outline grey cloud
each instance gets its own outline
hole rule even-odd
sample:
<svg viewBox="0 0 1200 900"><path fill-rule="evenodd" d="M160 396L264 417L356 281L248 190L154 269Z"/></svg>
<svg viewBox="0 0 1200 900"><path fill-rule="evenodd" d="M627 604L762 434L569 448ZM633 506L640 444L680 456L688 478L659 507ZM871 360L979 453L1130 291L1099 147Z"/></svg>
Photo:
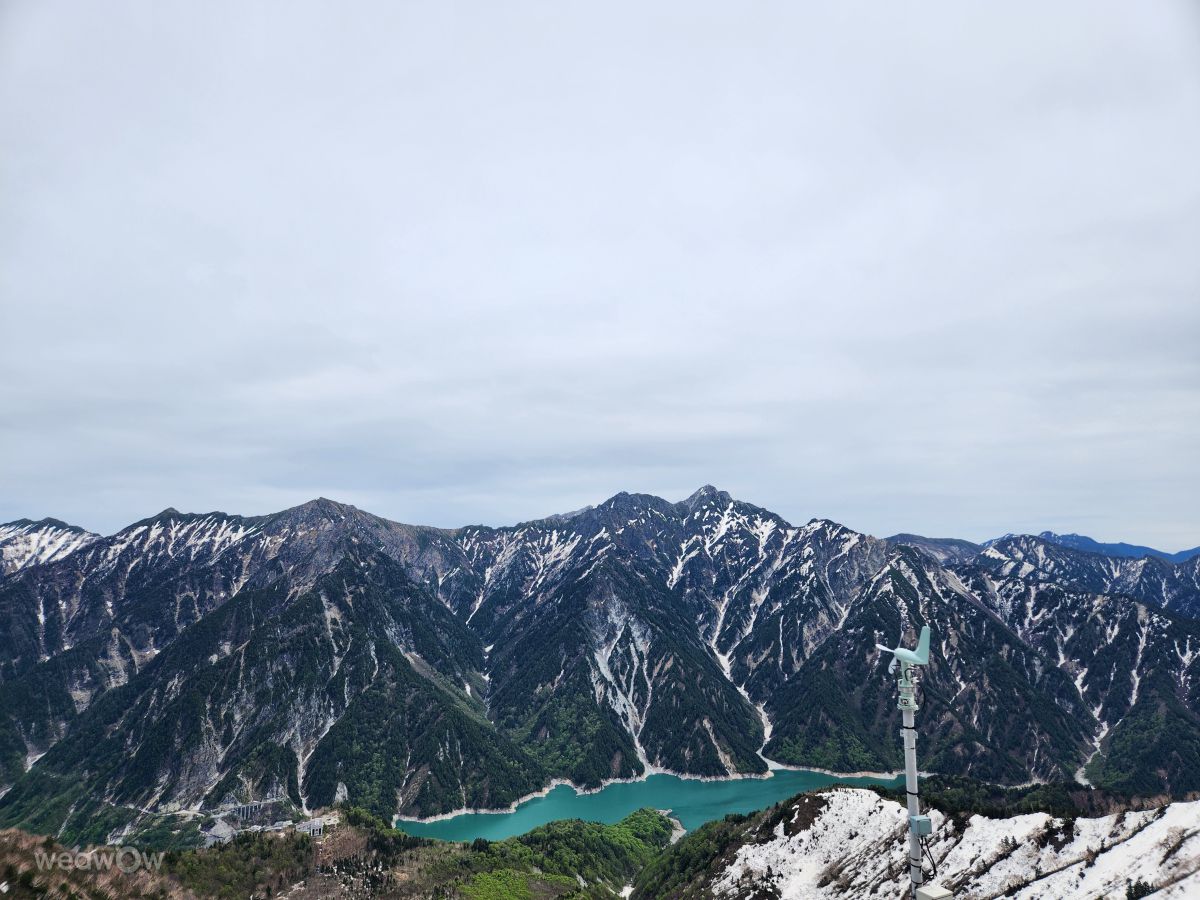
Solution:
<svg viewBox="0 0 1200 900"><path fill-rule="evenodd" d="M555 6L540 4L86 4L15 0L0 9L0 516L52 515L109 530L165 506L263 513L323 493L405 521L505 523L591 503L623 488L679 497L708 481L799 521L821 514L881 535L901 530L984 538L1004 531L1055 528L1176 548L1200 543L1200 353L1200 29L1191 3L933 4L916 9L852 3L815 10L784 3Z"/></svg>

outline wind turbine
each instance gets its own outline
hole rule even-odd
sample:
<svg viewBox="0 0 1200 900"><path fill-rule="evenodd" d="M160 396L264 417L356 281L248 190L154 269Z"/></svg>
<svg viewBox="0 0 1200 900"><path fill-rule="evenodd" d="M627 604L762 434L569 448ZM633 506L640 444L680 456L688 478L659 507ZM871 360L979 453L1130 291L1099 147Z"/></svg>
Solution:
<svg viewBox="0 0 1200 900"><path fill-rule="evenodd" d="M930 641L930 628L926 624L921 630L916 650L912 650L898 646L892 649L877 643L877 649L892 654L893 658L888 670L890 674L898 672L898 707L902 713L902 736L905 760L906 789L909 827L909 876L914 900L940 900L951 897L950 891L935 883L925 884L925 875L922 865L922 838L931 834L932 824L929 817L920 814L916 754L915 713L919 707L915 698L915 686L920 674L915 670L928 664Z"/></svg>
<svg viewBox="0 0 1200 900"><path fill-rule="evenodd" d="M876 644L877 649L893 654L894 658L889 667L889 673L894 673L898 663L903 662L912 665L924 666L928 664L930 633L930 628L926 625L922 627L916 650L909 650L901 647L889 648L880 644Z"/></svg>

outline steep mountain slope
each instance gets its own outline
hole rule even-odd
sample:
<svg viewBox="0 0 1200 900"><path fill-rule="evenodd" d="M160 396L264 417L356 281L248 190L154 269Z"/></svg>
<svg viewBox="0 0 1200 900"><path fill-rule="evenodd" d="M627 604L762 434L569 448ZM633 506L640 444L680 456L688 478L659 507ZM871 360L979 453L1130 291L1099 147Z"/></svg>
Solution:
<svg viewBox="0 0 1200 900"><path fill-rule="evenodd" d="M809 659L786 688L766 702L776 727L766 752L781 761L841 770L897 770L903 765L896 736L900 723L893 680L886 672L887 659L875 649L876 642L890 643L898 633L912 643L922 624L931 624L935 635L931 663L922 676L922 765L936 771L952 771L998 782L1070 778L1095 724L1067 673L1055 668L964 588L958 579L909 547L895 549L842 627Z"/></svg>
<svg viewBox="0 0 1200 900"><path fill-rule="evenodd" d="M463 686L476 681L484 658L477 637L390 558L373 548L349 546L341 561L303 593L289 594L282 585L243 591L176 640L130 680L93 703L71 729L5 797L0 822L32 828L63 827L67 834L85 829L100 810L123 826L137 809L196 809L238 799L286 795L297 805L328 805L346 795L385 815L397 810L419 815L442 811L448 804L485 807L506 804L542 785L543 775L536 763L493 729Z"/></svg>
<svg viewBox="0 0 1200 900"><path fill-rule="evenodd" d="M125 683L191 624L196 622L243 586L249 575L239 555L224 552L254 530L252 521L218 515L184 516L170 510L46 564L27 568L0 581L0 640L7 651L0 664L0 784L4 784L69 731L73 721L96 697Z"/></svg>
<svg viewBox="0 0 1200 900"><path fill-rule="evenodd" d="M422 560L458 549L437 530L400 525L322 498L271 516L248 518L223 514L183 514L170 509L53 561L17 572L0 582L0 644L8 651L0 661L0 780L1 789L26 760L35 758L69 730L72 720L98 696L127 682L186 630L243 590L279 585L292 594L304 591L339 562L350 538L410 562L414 575L420 575Z"/></svg>
<svg viewBox="0 0 1200 900"><path fill-rule="evenodd" d="M800 796L739 823L714 823L687 837L644 870L635 884L634 898L752 897L791 900L798 898L902 898L908 896L904 807L870 791L843 788ZM1157 898L1187 898L1200 891L1200 802L1093 818L1057 819L1043 812L996 819L978 815L948 818L936 810L929 812L936 828L928 846L938 870L937 881L962 898L1020 897L1089 900L1124 896L1131 885L1142 885Z"/></svg>
<svg viewBox="0 0 1200 900"><path fill-rule="evenodd" d="M1040 573L1026 573L1012 562L997 560L990 552L981 556L979 567L961 572L964 582L1026 642L1070 676L1097 725L1093 743L1095 758L1079 779L1099 780L1107 786L1146 794L1200 790L1200 653L1200 622L1172 615L1157 607L1120 596L1071 590L1043 580Z"/></svg>
<svg viewBox="0 0 1200 900"><path fill-rule="evenodd" d="M98 535L56 519L48 518L37 521L22 519L0 525L0 577L34 565L40 565L58 560L78 550L99 539Z"/></svg>
<svg viewBox="0 0 1200 900"><path fill-rule="evenodd" d="M759 717L728 680L696 628L695 615L661 574L668 557L659 549L680 532L680 509L657 498L620 494L604 504L575 515L566 523L557 518L504 530L467 529L458 536L475 566L485 574L480 591L475 597L448 598L492 646L489 703L496 722L532 743L555 772L587 784L662 769L709 775L766 771L757 751L762 741Z"/></svg>
<svg viewBox="0 0 1200 900"><path fill-rule="evenodd" d="M299 805L345 797L380 812L430 813L507 802L560 776L586 786L661 770L708 776L761 773L776 762L848 771L897 768L895 689L874 644L913 639L921 623L933 626L936 649L923 686L922 767L1008 783L1076 777L1139 793L1200 791L1200 629L1186 614L1200 608L1200 563L1102 557L1031 537L1008 537L972 555L966 542L877 539L821 518L799 526L706 485L681 503L624 492L594 507L505 528L439 529L402 525L323 498L270 516L188 515L171 510L0 578L0 820L56 827L85 810L65 779L70 771L87 772L80 784L126 811L180 808L284 791Z"/></svg>

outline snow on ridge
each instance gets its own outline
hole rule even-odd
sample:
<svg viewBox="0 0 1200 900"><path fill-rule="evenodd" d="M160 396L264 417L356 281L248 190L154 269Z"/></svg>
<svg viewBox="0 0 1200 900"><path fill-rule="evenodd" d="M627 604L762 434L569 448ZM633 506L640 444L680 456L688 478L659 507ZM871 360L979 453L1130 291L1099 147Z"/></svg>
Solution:
<svg viewBox="0 0 1200 900"><path fill-rule="evenodd" d="M0 524L0 574L10 574L28 567L57 561L95 542L100 536L84 530L50 522L26 522Z"/></svg>
<svg viewBox="0 0 1200 900"><path fill-rule="evenodd" d="M1097 898L1124 895L1128 881L1141 881L1160 887L1155 897L1181 898L1200 895L1200 802L1187 802L1151 810L1064 822L1042 812L1001 819L972 815L961 829L936 810L929 812L935 827L929 848L939 868L938 882L954 889L954 897L966 900L1006 896L1022 898ZM805 797L777 826L767 842L744 845L712 884L717 897L743 896L751 885L772 885L783 899L872 897L901 899L907 895L906 858L906 810L866 789L838 788Z"/></svg>
<svg viewBox="0 0 1200 900"><path fill-rule="evenodd" d="M101 551L100 569L111 569L119 563L128 550L133 552L128 560L129 567L184 555L193 561L203 552L214 560L231 547L261 532L258 524L214 514L201 516L171 516L136 525L108 539Z"/></svg>

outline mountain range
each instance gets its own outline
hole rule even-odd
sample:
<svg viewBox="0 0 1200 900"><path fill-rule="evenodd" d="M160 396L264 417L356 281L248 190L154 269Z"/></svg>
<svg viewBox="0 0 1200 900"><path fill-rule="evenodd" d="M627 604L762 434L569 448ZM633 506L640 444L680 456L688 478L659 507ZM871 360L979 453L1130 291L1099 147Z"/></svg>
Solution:
<svg viewBox="0 0 1200 900"><path fill-rule="evenodd" d="M1145 557L1153 557L1171 563L1184 563L1200 555L1200 546L1173 553L1123 542L1107 543L1097 541L1090 537L1076 534L1058 534L1051 531L1043 531L1035 536L1046 542L1073 549L1106 556L1139 559ZM886 539L892 543L903 543L919 547L942 561L966 561L987 547L1019 535L1008 534L982 543L977 543L955 538L932 538L908 533L894 535Z"/></svg>
<svg viewBox="0 0 1200 900"><path fill-rule="evenodd" d="M1042 536L1010 536L982 545L901 535L881 540L820 518L799 526L706 485L681 503L623 492L592 508L508 527L437 528L403 525L325 498L261 518L165 511L104 538L51 519L0 525L0 825L58 834L63 839L117 839L167 815L191 822L219 804L281 795L301 809L347 801L382 815L426 816L463 808L501 808L559 778L587 787L662 771L717 777L760 774L779 764L847 771L892 771L901 766L893 685L875 644L912 639L924 623L934 631L933 654L922 688L921 767L1005 784L1074 779L1129 793L1180 796L1200 787L1200 556L1180 562L1095 552Z"/></svg>
<svg viewBox="0 0 1200 900"><path fill-rule="evenodd" d="M1110 543L1099 542L1089 537L1076 534L1061 535L1046 531L1037 536L1054 543L1080 550L1111 556L1137 558L1149 556L1159 558L1168 562L1183 563L1200 555L1200 546L1174 553L1170 553L1145 546L1129 544L1124 542Z"/></svg>

